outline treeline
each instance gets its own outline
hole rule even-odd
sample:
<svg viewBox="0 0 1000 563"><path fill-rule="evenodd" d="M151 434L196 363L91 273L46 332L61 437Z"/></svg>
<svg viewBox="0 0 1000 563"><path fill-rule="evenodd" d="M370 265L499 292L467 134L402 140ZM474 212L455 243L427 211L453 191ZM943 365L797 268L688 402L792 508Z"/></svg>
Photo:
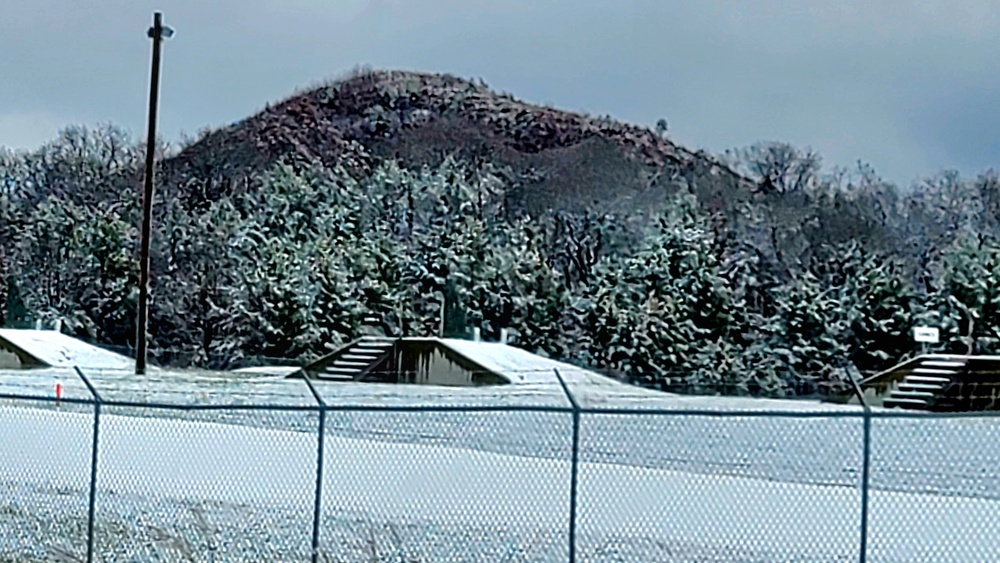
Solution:
<svg viewBox="0 0 1000 563"><path fill-rule="evenodd" d="M759 191L717 206L698 184L663 195L669 203L654 221L644 223L599 212L519 217L506 210L506 176L488 164L448 159L438 167L409 170L398 162L385 162L369 176L299 164L279 166L218 198L196 193L197 179L164 187L158 194L153 245L152 355L162 365L228 368L271 357L303 361L370 330L408 335L463 335L478 326L487 339L508 328L516 345L652 387L675 391L776 396L809 395L842 389L848 377L877 372L916 352L910 330L919 323L942 328L942 342L932 350L985 353L1000 352L1000 180L990 173L972 181L944 173L903 194L868 170L824 172L816 155L771 142L728 154L731 164L759 181ZM106 345L133 346L135 335L140 168L144 149L116 128L71 128L37 151L0 153L0 314L9 327L62 320L63 331Z"/></svg>

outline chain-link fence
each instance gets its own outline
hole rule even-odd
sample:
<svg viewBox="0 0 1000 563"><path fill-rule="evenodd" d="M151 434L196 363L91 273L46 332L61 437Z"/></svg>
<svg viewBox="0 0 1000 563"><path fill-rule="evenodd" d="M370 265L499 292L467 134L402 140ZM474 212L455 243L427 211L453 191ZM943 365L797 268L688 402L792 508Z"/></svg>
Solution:
<svg viewBox="0 0 1000 563"><path fill-rule="evenodd" d="M809 403L679 398L664 401L652 393L611 401L599 391L577 389L563 380L547 393L533 386L506 386L503 393L461 388L419 396L411 386L381 385L378 393L358 393L360 386L279 378L256 381L256 393L239 393L205 379L178 390L78 370L76 379L60 382L60 397L38 392L0 394L0 561L324 561L329 562L544 561L999 561L1000 552L1000 418L990 413L940 414Z"/></svg>

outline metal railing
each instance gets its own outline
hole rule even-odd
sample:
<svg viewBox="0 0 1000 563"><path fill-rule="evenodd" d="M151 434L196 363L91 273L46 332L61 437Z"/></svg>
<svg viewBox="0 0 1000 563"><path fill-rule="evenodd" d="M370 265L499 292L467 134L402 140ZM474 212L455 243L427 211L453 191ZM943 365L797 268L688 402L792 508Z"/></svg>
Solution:
<svg viewBox="0 0 1000 563"><path fill-rule="evenodd" d="M422 405L398 392L352 396L342 386L295 378L271 383L289 392L268 403L232 399L228 402L133 400L77 368L82 396L0 393L0 482L7 492L0 500L0 560L115 561L119 560L234 561L668 561L853 560L1000 561L1000 417L988 412L940 414L833 405L663 396L574 389L559 373L555 390L518 393L515 385L499 390L426 391Z"/></svg>

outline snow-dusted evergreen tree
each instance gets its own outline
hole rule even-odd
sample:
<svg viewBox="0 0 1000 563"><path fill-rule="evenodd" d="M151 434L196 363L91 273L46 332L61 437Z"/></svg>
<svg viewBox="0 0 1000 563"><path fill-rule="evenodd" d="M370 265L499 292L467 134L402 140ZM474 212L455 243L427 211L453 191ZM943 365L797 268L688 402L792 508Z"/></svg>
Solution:
<svg viewBox="0 0 1000 563"><path fill-rule="evenodd" d="M474 326L489 340L508 327L514 345L611 372L645 385L682 391L784 395L830 391L842 386L847 373L871 374L917 352L911 330L918 323L942 328L943 341L930 350L964 352L995 353L1000 347L1000 249L996 174L986 174L970 182L951 172L935 176L904 196L863 166L854 174L822 174L816 154L773 142L742 151L739 163L760 182L755 191L730 194L733 202L713 200L713 217L704 216L705 203L684 194L671 200L668 213L645 233L634 219L597 209L521 217L507 206L517 173L492 165L487 155L415 169L398 162L372 160L372 167L296 162L244 178L223 178L206 163L163 177L155 207L151 317L152 349L157 363L228 367L262 356L296 360L314 357L373 328L392 335L437 335L443 328L451 336L468 336ZM61 318L65 331L110 345L134 345L142 146L114 127L70 128L35 151L0 150L0 315L8 325Z"/></svg>
<svg viewBox="0 0 1000 563"><path fill-rule="evenodd" d="M588 360L600 368L623 374L636 383L668 389L698 389L718 374L710 359L717 356L712 346L724 347L731 327L730 293L719 274L719 261L713 250L712 237L691 196L677 197L671 210L649 236L637 253L621 261L605 260L598 265L598 277L584 301L579 304L587 311L586 336Z"/></svg>
<svg viewBox="0 0 1000 563"><path fill-rule="evenodd" d="M758 357L765 353L770 359L768 367L781 382L783 395L810 395L840 388L839 384L846 376L845 370L851 350L851 307L842 301L841 291L835 287L825 287L813 273L807 271L794 277L792 281L775 290L775 313L764 320L761 329L764 336L758 344L761 348L750 352Z"/></svg>
<svg viewBox="0 0 1000 563"><path fill-rule="evenodd" d="M938 261L932 267L934 280L921 305L917 317L918 323L941 328L941 343L930 346L930 350L963 354L972 353L983 354L1000 353L1000 263L1000 244L986 235L967 233L957 237L953 243L943 250Z"/></svg>
<svg viewBox="0 0 1000 563"><path fill-rule="evenodd" d="M844 259L842 289L842 302L851 305L852 349L850 360L857 371L864 375L870 375L892 367L913 352L912 330L915 324L915 314L919 303L917 292L909 281L904 266L897 260L884 255L867 252L857 244L840 245Z"/></svg>
<svg viewBox="0 0 1000 563"><path fill-rule="evenodd" d="M243 200L241 214L247 218L230 234L235 250L233 283L229 288L230 297L241 326L232 328L246 343L246 348L259 355L278 358L304 358L322 353L326 346L344 342L353 336L363 316L358 286L354 283L359 274L352 269L351 258L364 243L361 209L364 199L358 184L345 175L328 174L316 169L298 171L283 165L264 178L260 196Z"/></svg>

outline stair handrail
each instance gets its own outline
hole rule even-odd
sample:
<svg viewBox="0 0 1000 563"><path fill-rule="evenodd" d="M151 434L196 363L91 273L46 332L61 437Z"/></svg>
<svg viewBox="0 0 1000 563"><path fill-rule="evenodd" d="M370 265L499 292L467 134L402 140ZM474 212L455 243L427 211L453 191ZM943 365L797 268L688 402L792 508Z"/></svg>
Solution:
<svg viewBox="0 0 1000 563"><path fill-rule="evenodd" d="M393 346L390 345L390 347L379 355L375 361L359 371L354 377L354 381L361 381L366 376L379 364L387 357L393 353ZM399 339L391 337L369 336L358 339L358 343L363 340L374 341L383 341L392 344Z"/></svg>
<svg viewBox="0 0 1000 563"><path fill-rule="evenodd" d="M940 354L921 354L887 369L863 379L858 384L863 387L891 377L898 372L902 372L909 373L914 368L927 361L954 361L959 358L966 360L967 356Z"/></svg>

